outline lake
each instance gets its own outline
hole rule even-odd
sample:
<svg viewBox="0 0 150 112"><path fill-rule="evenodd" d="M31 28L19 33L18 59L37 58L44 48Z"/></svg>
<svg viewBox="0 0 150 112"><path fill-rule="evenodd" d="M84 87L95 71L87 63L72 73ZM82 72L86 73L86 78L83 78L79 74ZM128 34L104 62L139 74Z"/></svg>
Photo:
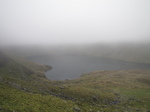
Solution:
<svg viewBox="0 0 150 112"><path fill-rule="evenodd" d="M58 80L73 79L78 78L82 75L81 74L90 72L100 70L117 70L134 69L148 69L150 68L150 64L138 63L129 62L112 59L105 58L101 58L89 56L71 55L50 55L48 56L38 56L28 57L28 59L34 62L42 64L46 64L52 66L53 68L45 73L46 77L51 80Z"/></svg>

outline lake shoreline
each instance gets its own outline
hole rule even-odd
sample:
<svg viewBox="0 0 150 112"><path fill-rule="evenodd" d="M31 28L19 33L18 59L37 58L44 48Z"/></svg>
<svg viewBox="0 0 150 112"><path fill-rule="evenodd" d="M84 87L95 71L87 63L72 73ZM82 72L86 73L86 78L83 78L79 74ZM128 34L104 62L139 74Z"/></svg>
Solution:
<svg viewBox="0 0 150 112"><path fill-rule="evenodd" d="M120 60L105 58L94 57L88 56L84 56L66 55L61 55L57 56L58 55L54 56L39 56L41 57L36 56L31 58L29 58L29 60L34 62L46 65L48 65L52 66L53 69L51 69L45 72L44 74L46 75L47 79L54 80L54 81L59 80L64 80L68 79L69 80L73 79L80 78L83 73L87 73L95 71L104 70L120 70L137 69L148 69L150 68L150 64L133 62L129 62Z"/></svg>

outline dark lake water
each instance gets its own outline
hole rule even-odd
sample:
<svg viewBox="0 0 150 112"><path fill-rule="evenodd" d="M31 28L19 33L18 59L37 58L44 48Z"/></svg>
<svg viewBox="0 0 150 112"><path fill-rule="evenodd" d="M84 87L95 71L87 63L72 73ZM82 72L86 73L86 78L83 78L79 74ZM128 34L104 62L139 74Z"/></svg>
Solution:
<svg viewBox="0 0 150 112"><path fill-rule="evenodd" d="M116 70L133 69L148 69L150 68L150 64L136 63L129 62L117 60L112 59L102 58L88 56L84 56L66 55L61 55L57 56L52 55L50 56L39 56L29 57L28 59L34 62L42 64L46 64L52 66L53 68L45 73L48 79L53 80L59 80L72 79L79 78L83 72L84 73L100 70Z"/></svg>

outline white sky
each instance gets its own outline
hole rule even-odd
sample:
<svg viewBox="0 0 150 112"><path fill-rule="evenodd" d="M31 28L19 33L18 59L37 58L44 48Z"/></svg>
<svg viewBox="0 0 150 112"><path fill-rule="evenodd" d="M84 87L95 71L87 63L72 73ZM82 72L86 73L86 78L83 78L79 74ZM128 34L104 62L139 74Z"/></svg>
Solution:
<svg viewBox="0 0 150 112"><path fill-rule="evenodd" d="M150 39L150 0L0 0L0 44L43 44L78 43L104 42L132 41L138 41Z"/></svg>

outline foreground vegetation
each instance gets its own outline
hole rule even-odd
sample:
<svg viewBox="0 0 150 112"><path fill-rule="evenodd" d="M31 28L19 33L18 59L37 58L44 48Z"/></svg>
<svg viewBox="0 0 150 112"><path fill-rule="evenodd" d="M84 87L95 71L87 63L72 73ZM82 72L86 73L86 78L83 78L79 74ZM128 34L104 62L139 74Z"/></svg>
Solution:
<svg viewBox="0 0 150 112"><path fill-rule="evenodd" d="M142 112L146 112L150 111L150 70L133 70L111 71L97 71L89 73L84 74L78 79L62 81L53 81L47 80L43 72L51 68L52 67L43 65L36 64L14 56L6 55L4 53L0 53L0 111L3 112L77 112L122 112L135 112L139 111Z"/></svg>

